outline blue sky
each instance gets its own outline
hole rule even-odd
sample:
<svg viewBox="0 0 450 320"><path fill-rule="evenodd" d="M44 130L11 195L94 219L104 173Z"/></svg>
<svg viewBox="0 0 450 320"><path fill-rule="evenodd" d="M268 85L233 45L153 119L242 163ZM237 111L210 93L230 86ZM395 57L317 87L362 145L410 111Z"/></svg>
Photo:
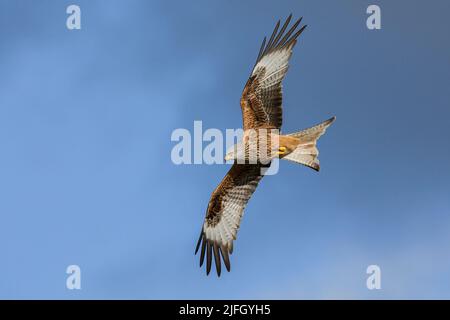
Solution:
<svg viewBox="0 0 450 320"><path fill-rule="evenodd" d="M117 299L240 299L244 298L311 299L450 298L450 147L448 141L450 120L450 45L448 41L448 1L232 1L33 1L5 1L0 3L0 238L2 257L0 265L0 298ZM172 130L179 128L193 129L194 120L203 120L203 128L237 128L241 126L239 98L264 35L271 33L276 20L292 14L303 17L308 27L297 44L284 85L284 132L305 128L335 115L337 120L320 141L321 173L290 163L282 162L279 174L264 178L246 209L232 259L232 273L206 277L193 253L210 194L229 168L224 165L174 165L170 160ZM82 30L69 31L66 27L66 6L76 3L82 8ZM379 4L382 15L382 30L370 31L365 27L367 5ZM66 266L73 264L81 266L82 290L66 290ZM381 267L382 290L366 289L366 268L373 263Z"/></svg>

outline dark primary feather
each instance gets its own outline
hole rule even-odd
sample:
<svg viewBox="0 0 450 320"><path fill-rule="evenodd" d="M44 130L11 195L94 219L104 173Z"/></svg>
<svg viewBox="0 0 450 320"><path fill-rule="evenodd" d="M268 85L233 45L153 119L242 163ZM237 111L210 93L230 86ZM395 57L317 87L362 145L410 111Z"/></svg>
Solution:
<svg viewBox="0 0 450 320"><path fill-rule="evenodd" d="M207 257L207 266L206 271L207 275L209 274L211 269L212 255L211 250L212 245L209 240L207 243L207 253L206 251Z"/></svg>
<svg viewBox="0 0 450 320"><path fill-rule="evenodd" d="M220 256L222 256L222 259L228 272L232 269L231 268L229 256L232 252L228 249L223 246L221 246L214 242L207 240L205 235L202 232L200 237L197 243L195 254L197 254L201 243L200 258L200 267L204 264L205 251L207 256L207 274L209 274L211 267L212 261L212 257L210 253L212 246L214 255L217 274L220 276L221 274L221 261Z"/></svg>
<svg viewBox="0 0 450 320"><path fill-rule="evenodd" d="M280 19L277 23L275 27L271 37L269 41L266 46L266 38L263 40L260 51L257 57L255 65L266 55L286 45L286 46L290 44L297 39L299 35L303 32L307 25L302 26L291 38L291 35L296 29L301 22L304 17L300 17L292 26L282 39L280 40L289 24L292 18L292 14L290 14L283 25L277 35L277 33L280 23Z"/></svg>
<svg viewBox="0 0 450 320"><path fill-rule="evenodd" d="M217 274L220 278L221 271L221 267L220 256L218 246L219 245L215 242L214 241L213 245L215 261L216 268Z"/></svg>
<svg viewBox="0 0 450 320"><path fill-rule="evenodd" d="M278 30L280 24L280 20L279 20L276 25L273 32L267 45L267 46L269 49L272 45L273 41L275 37L275 35Z"/></svg>
<svg viewBox="0 0 450 320"><path fill-rule="evenodd" d="M263 53L264 47L265 49L266 37L264 37L263 41L260 48L256 61L255 66L256 64L259 60L261 57Z"/></svg>
<svg viewBox="0 0 450 320"><path fill-rule="evenodd" d="M279 40L283 34L289 24L292 17L292 13L287 19L284 24L282 28L278 34L274 41L274 43L278 43Z"/></svg>

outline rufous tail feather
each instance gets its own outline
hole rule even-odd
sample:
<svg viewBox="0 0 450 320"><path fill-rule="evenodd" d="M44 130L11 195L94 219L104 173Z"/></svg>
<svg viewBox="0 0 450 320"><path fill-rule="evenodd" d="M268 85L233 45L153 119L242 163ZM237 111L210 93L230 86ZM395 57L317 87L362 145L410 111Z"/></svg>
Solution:
<svg viewBox="0 0 450 320"><path fill-rule="evenodd" d="M319 152L316 145L318 140L325 132L328 127L335 121L336 117L333 117L317 125L307 129L293 133L287 135L297 138L300 142L296 149L289 154L283 157L283 159L289 160L309 167L317 171L321 170L320 169L320 165L318 157Z"/></svg>

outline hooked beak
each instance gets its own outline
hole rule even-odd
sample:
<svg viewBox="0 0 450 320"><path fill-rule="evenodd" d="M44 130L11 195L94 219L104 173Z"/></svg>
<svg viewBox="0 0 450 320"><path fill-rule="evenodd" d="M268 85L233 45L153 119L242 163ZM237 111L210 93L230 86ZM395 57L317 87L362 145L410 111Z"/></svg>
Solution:
<svg viewBox="0 0 450 320"><path fill-rule="evenodd" d="M227 161L232 160L232 156L229 154L225 155L225 156L224 160Z"/></svg>

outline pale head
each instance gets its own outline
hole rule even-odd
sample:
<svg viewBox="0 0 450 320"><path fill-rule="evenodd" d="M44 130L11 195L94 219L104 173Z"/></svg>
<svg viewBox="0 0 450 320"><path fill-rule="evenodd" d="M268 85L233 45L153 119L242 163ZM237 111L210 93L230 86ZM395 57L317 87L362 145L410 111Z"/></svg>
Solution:
<svg viewBox="0 0 450 320"><path fill-rule="evenodd" d="M229 148L226 153L225 157L225 161L236 160L241 159L241 160L245 159L245 155L243 145L242 143L238 143Z"/></svg>

